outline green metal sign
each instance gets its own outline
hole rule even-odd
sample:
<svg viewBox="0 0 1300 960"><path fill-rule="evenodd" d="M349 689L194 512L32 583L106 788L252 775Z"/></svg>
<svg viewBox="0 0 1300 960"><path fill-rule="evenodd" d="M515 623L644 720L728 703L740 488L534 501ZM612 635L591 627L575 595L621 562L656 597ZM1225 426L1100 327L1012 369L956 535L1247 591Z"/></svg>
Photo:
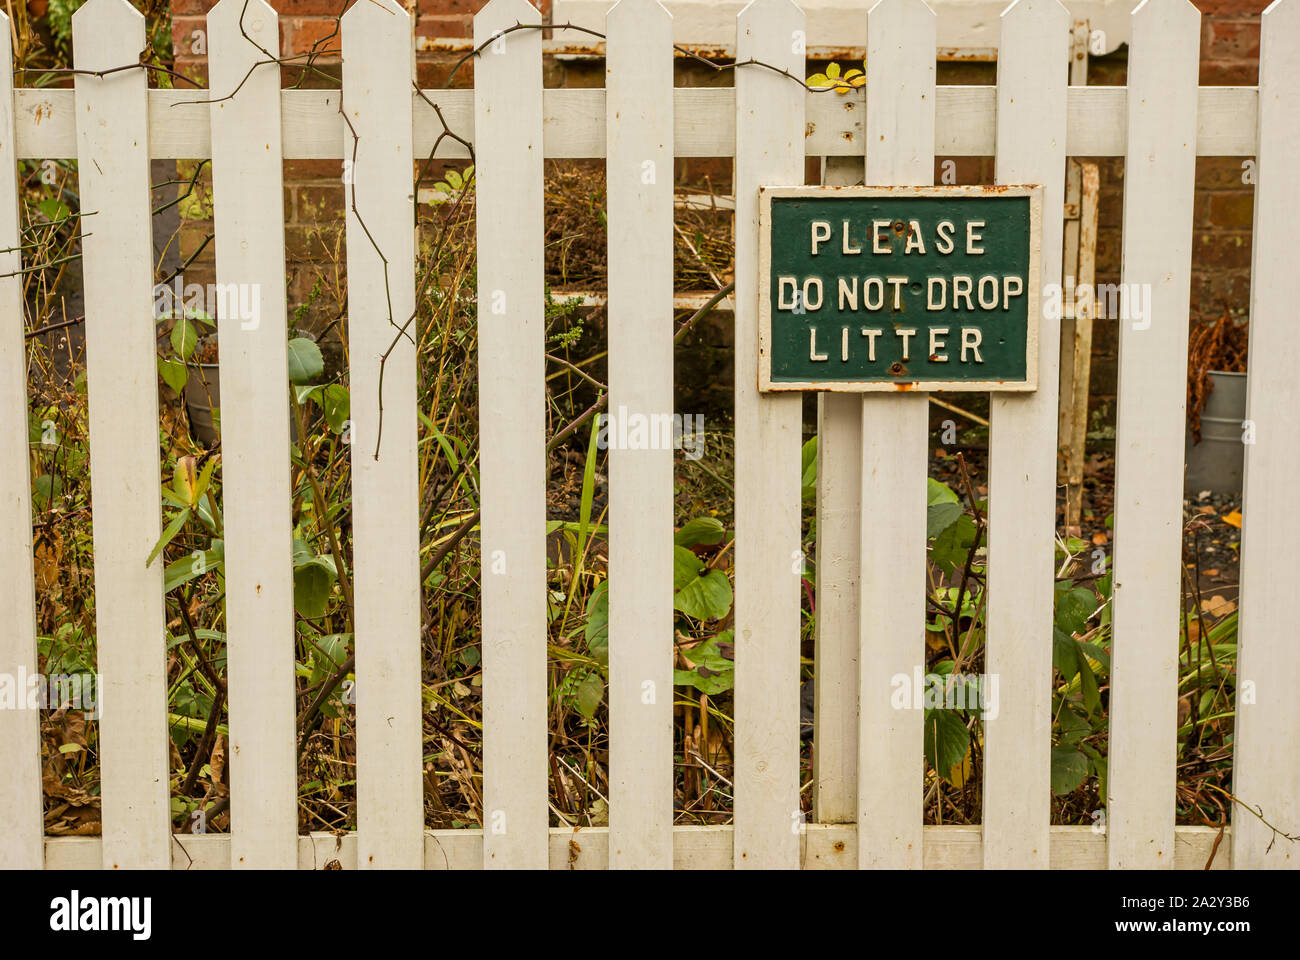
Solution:
<svg viewBox="0 0 1300 960"><path fill-rule="evenodd" d="M1032 391L1037 385L1041 210L1041 187L943 186L939 187L770 187L760 190L760 389L864 392L905 390Z"/></svg>

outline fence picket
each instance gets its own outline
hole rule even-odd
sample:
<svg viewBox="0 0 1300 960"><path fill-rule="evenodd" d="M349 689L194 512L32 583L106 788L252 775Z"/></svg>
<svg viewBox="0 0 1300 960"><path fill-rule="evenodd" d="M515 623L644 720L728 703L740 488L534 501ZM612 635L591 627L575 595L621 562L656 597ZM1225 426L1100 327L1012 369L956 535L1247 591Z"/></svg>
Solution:
<svg viewBox="0 0 1300 960"><path fill-rule="evenodd" d="M1122 282L1126 294L1120 324L1114 524L1116 536L1113 600L1113 640L1107 811L1108 857L1111 868L1152 868L1173 865L1178 642L1181 599L1182 502L1187 364L1200 15L1189 0L1146 0L1132 15L1128 87L1128 148L1125 165Z"/></svg>
<svg viewBox="0 0 1300 960"><path fill-rule="evenodd" d="M78 167L82 209L96 214L83 239L86 340L98 661L104 868L166 868L170 863L170 796L162 557L145 566L161 532L157 354L155 340L146 75L141 69L100 76L76 75ZM78 70L102 70L136 62L145 44L144 17L125 0L89 0L73 17L75 65Z"/></svg>
<svg viewBox="0 0 1300 960"><path fill-rule="evenodd" d="M800 580L802 573L800 456L802 401L798 394L758 394L757 354L759 241L758 192L762 185L801 185L804 178L804 90L768 68L741 68L736 73L735 256L735 526L735 753L734 758L735 864L746 868L793 868L799 866L800 844L799 750ZM803 77L803 12L788 0L753 0L737 17L738 60L754 59Z"/></svg>
<svg viewBox="0 0 1300 960"><path fill-rule="evenodd" d="M899 396L869 395L862 398L863 434L859 680L858 855L861 867L920 868L922 861L923 710L893 708L891 679L925 666L923 638L929 402L925 394ZM865 184L931 185L934 181L936 16L922 0L879 0L867 14L867 99ZM888 558L881 555L880 544L891 544Z"/></svg>
<svg viewBox="0 0 1300 960"><path fill-rule="evenodd" d="M356 671L358 864L362 867L422 867L423 795L419 545L419 478L417 454L417 384L414 313L415 299L414 172L411 111L414 75L412 18L393 0L355 4L342 19L343 107L351 127L344 130L348 210L346 223L349 311Z"/></svg>
<svg viewBox="0 0 1300 960"><path fill-rule="evenodd" d="M609 409L616 420L643 418L652 425L673 411L673 261L672 18L656 0L620 0L607 16L607 183L609 235L608 287ZM673 522L673 448L612 449L610 453L609 699L610 707L610 866L671 869L673 854L673 559L670 534ZM649 435L663 439L651 425Z"/></svg>
<svg viewBox="0 0 1300 960"><path fill-rule="evenodd" d="M1300 355L1294 335L1293 312L1300 299L1300 272L1295 269L1293 232L1300 219L1300 189L1294 175L1296 156L1300 155L1300 2L1279 0L1264 11L1261 31L1259 137L1255 194L1247 421L1255 442L1246 444L1234 757L1233 792L1286 834L1300 835L1300 699L1300 650L1289 630L1292 585L1283 559L1294 546L1293 524L1278 520L1291 515L1295 479L1300 473L1300 446L1294 441L1294 412L1300 399ZM1300 854L1295 843L1280 840L1267 825L1238 803L1232 810L1234 868L1300 867Z"/></svg>
<svg viewBox="0 0 1300 960"><path fill-rule="evenodd" d="M1056 499L1056 434L1060 320L1040 316L1038 334L1038 390L1030 394L992 394L990 428L986 676L996 679L997 708L984 712L984 864L990 868L1047 868L1049 863L1052 646L1043 640L1052 634ZM1018 0L1002 14L998 66L998 134L995 177L999 184L1043 184L1041 283L1061 283L1066 124L1065 103L1070 23L1069 12L1056 0Z"/></svg>
<svg viewBox="0 0 1300 960"><path fill-rule="evenodd" d="M862 398L852 393L818 393L816 553L816 595L814 699L813 800L815 820L820 823L855 823L857 815L858 666L861 539ZM822 171L825 185L851 185L863 183L864 158L827 157Z"/></svg>
<svg viewBox="0 0 1300 960"><path fill-rule="evenodd" d="M484 752L484 856L487 867L547 868L548 786L546 572L545 543L545 454L542 76L540 31L529 30L501 33L514 25L540 22L540 13L524 0L491 0L474 19L474 43L487 46L475 60L475 119L478 285Z"/></svg>
<svg viewBox="0 0 1300 960"><path fill-rule="evenodd" d="M0 399L0 610L7 611L5 629L0 630L0 676L16 678L35 675L38 670L35 618L31 492L28 442L27 369L21 268L18 183L13 106L12 43L8 17L0 12L0 276ZM15 683L15 704L0 709L0 756L5 757L6 773L0 780L0 868L41 868L44 859L39 727L40 713L27 707L25 683Z"/></svg>
<svg viewBox="0 0 1300 960"><path fill-rule="evenodd" d="M263 0L222 0L207 14L213 160L212 171L218 289L237 292L218 312L221 393L222 489L225 543L228 697L232 807L232 867L297 867L297 794L294 687L295 651L285 290L279 68L261 50L279 51L278 14Z"/></svg>

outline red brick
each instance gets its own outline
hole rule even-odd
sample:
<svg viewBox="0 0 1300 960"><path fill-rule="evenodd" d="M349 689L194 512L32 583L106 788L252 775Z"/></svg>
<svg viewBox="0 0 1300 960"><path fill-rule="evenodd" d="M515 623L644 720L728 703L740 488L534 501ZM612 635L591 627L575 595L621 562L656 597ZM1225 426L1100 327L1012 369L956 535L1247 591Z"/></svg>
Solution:
<svg viewBox="0 0 1300 960"><path fill-rule="evenodd" d="M1259 14L1268 6L1271 0L1193 0L1194 5L1198 8L1204 17L1230 16L1239 17Z"/></svg>
<svg viewBox="0 0 1300 960"><path fill-rule="evenodd" d="M287 41L283 47L286 55L293 55L311 53L327 59L334 59L339 57L341 50L341 33L338 19L331 17L308 17L291 19Z"/></svg>
<svg viewBox="0 0 1300 960"><path fill-rule="evenodd" d="M1191 291L1191 312L1196 318L1221 316L1225 307L1235 315L1249 313L1251 281L1250 270L1200 269L1195 267L1192 272Z"/></svg>
<svg viewBox="0 0 1300 960"><path fill-rule="evenodd" d="M1260 20L1226 20L1213 19L1202 22L1201 60L1224 60L1229 61L1258 60L1260 39Z"/></svg>
<svg viewBox="0 0 1300 960"><path fill-rule="evenodd" d="M470 17L465 15L455 16L420 16L416 25L415 32L417 36L433 38L468 38L472 36L472 21Z"/></svg>
<svg viewBox="0 0 1300 960"><path fill-rule="evenodd" d="M342 218L344 214L345 190L341 182L336 184L319 183L300 187L298 191L297 207L299 219L306 224L324 223Z"/></svg>
<svg viewBox="0 0 1300 960"><path fill-rule="evenodd" d="M290 263L325 262L329 259L334 238L338 231L330 228L318 229L313 226L287 226L285 230L286 250L286 258Z"/></svg>
<svg viewBox="0 0 1300 960"><path fill-rule="evenodd" d="M422 89L434 89L449 86L453 88L467 88L472 86L474 73L474 61L472 57L461 63L462 55L440 53L418 58L416 66L417 74L417 82ZM460 65L449 85L447 81L456 64Z"/></svg>
<svg viewBox="0 0 1300 960"><path fill-rule="evenodd" d="M1209 199L1210 224L1215 227L1222 227L1230 229L1251 229L1253 219L1254 197L1253 191L1246 189L1236 191L1212 194Z"/></svg>
<svg viewBox="0 0 1300 960"><path fill-rule="evenodd" d="M1256 61L1226 61L1204 60L1200 63L1199 82L1201 86L1252 86L1257 83L1258 73L1258 65Z"/></svg>
<svg viewBox="0 0 1300 960"><path fill-rule="evenodd" d="M314 160L297 159L284 161L284 180L295 182L326 180L336 183L342 183L342 165L340 159L320 159Z"/></svg>
<svg viewBox="0 0 1300 960"><path fill-rule="evenodd" d="M333 18L339 17L351 4L352 0L304 0L268 0L269 4L283 17L326 16Z"/></svg>
<svg viewBox="0 0 1300 960"><path fill-rule="evenodd" d="M1224 231L1220 228L1206 231L1195 231L1192 255L1194 266L1200 268L1249 268L1251 260L1251 234L1247 232L1241 233Z"/></svg>
<svg viewBox="0 0 1300 960"><path fill-rule="evenodd" d="M215 4L217 0L172 0L170 7L173 16L193 14L206 14Z"/></svg>
<svg viewBox="0 0 1300 960"><path fill-rule="evenodd" d="M488 0L418 0L417 10L420 15L473 15L479 12Z"/></svg>
<svg viewBox="0 0 1300 960"><path fill-rule="evenodd" d="M173 16L172 23L172 40L173 48L178 58L193 59L205 57L207 48L206 27L206 19L202 16ZM202 39L201 52L195 52L193 48L196 42L194 35L196 31L202 31Z"/></svg>
<svg viewBox="0 0 1300 960"><path fill-rule="evenodd" d="M1121 264L1121 232L1118 228L1108 229L1099 228L1096 253L1096 270L1099 276L1103 274L1118 274Z"/></svg>
<svg viewBox="0 0 1300 960"><path fill-rule="evenodd" d="M1211 194L1198 189L1194 196L1194 209L1193 222L1196 227L1210 227L1210 208Z"/></svg>
<svg viewBox="0 0 1300 960"><path fill-rule="evenodd" d="M1243 176L1246 169L1243 165L1245 158L1215 157L1198 157L1196 164L1196 184L1198 188L1238 188L1244 186Z"/></svg>

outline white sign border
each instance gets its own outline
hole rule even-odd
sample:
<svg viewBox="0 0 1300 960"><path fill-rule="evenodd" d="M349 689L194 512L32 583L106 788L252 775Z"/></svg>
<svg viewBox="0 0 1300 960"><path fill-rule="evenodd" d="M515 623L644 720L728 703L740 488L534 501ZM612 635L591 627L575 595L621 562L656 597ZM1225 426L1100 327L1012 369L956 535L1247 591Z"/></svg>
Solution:
<svg viewBox="0 0 1300 960"><path fill-rule="evenodd" d="M898 393L903 392L1007 392L1026 393L1038 390L1039 324L1041 304L1042 185L809 186L762 186L759 191L759 285L758 296L759 328L758 389L762 392ZM1028 197L1030 202L1030 236L1027 287L1026 379L1022 381L985 380L939 381L771 381L771 341L770 269L771 259L771 200L775 198L827 196L864 197Z"/></svg>

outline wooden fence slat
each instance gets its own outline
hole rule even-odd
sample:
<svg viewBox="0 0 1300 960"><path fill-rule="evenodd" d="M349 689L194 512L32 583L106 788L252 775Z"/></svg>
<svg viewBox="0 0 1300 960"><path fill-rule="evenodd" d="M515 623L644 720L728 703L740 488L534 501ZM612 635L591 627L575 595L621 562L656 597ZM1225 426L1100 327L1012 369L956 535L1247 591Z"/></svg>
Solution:
<svg viewBox="0 0 1300 960"><path fill-rule="evenodd" d="M143 71L126 71L104 78L77 76L77 149L82 208L103 218L100 228L86 230L83 250L92 496L94 503L94 576L97 622L104 868L164 867L169 859L169 771L161 557L148 567L144 564L160 534L159 454L155 332L153 320L146 83ZM105 69L136 61L144 39L144 19L123 0L92 0L73 17L77 69Z"/></svg>
<svg viewBox="0 0 1300 960"><path fill-rule="evenodd" d="M5 628L0 631L0 676L10 677L16 702L0 707L0 753L7 771L0 778L0 868L40 869L44 859L39 727L40 713L27 705L27 684L18 680L38 673L35 621L27 387L27 368L22 291L19 213L13 105L12 43L8 16L0 12L0 275L0 334L0 610L7 611Z"/></svg>
<svg viewBox="0 0 1300 960"><path fill-rule="evenodd" d="M541 34L534 29L502 34L516 23L540 23L540 13L524 0L491 0L474 19L474 44L492 43L475 59L475 130L477 218L483 675L485 866L540 869L547 867L548 791L547 649L545 529L545 453L543 211Z"/></svg>
<svg viewBox="0 0 1300 960"><path fill-rule="evenodd" d="M793 868L799 865L802 816L799 797L800 581L802 573L800 458L802 401L798 394L759 394L757 387L758 270L759 266L758 190L763 185L802 185L804 177L804 91L789 79L760 67L742 67L736 73L735 254L735 691L734 794L736 867ZM754 59L803 77L804 47L796 42L805 23L802 11L788 0L753 0L737 17L738 60Z"/></svg>
<svg viewBox="0 0 1300 960"><path fill-rule="evenodd" d="M1049 862L1052 646L1044 640L1051 635L1054 604L1057 404L1060 320L1040 316L1038 334L1038 391L1028 394L992 394L990 436L986 676L997 679L997 707L984 713L984 864L991 868L1048 868ZM998 136L995 177L1000 184L1043 184L1041 285L1061 283L1066 123L1065 107L1070 17L1058 0L1019 0L1002 14L998 67Z"/></svg>
<svg viewBox="0 0 1300 960"><path fill-rule="evenodd" d="M352 129L344 131L348 211L346 220L351 388L357 740L358 861L364 866L417 869L422 865L423 793L419 546L419 496L415 303L414 167L410 106L414 79L412 18L393 0L355 4L342 19L343 107Z"/></svg>
<svg viewBox="0 0 1300 960"><path fill-rule="evenodd" d="M1168 868L1173 862L1177 702L1186 378L1195 159L1200 14L1188 0L1147 0L1133 12L1128 81L1128 149L1125 165L1122 278L1126 293L1120 331L1114 523L1115 532L1112 671L1107 805L1108 857L1111 868Z"/></svg>
<svg viewBox="0 0 1300 960"><path fill-rule="evenodd" d="M97 627L104 868L166 867L170 864L170 795L162 557L145 566L161 532L157 351L155 339L146 75L143 70L127 70L100 77L83 74L75 76L79 182L82 210L96 213L83 238L83 261ZM125 0L91 0L73 15L75 65L78 70L102 70L136 62L145 44L144 17Z"/></svg>
<svg viewBox="0 0 1300 960"><path fill-rule="evenodd" d="M858 668L861 536L862 397L854 394L823 392L818 394L816 545L816 603L814 673L813 807L817 823L857 822ZM851 185L863 183L864 158L826 157L822 181L827 185Z"/></svg>
<svg viewBox="0 0 1300 960"><path fill-rule="evenodd" d="M729 825L689 826L674 828L674 868L680 870L727 870L733 866L733 827ZM980 868L983 856L980 825L930 825L925 827L926 870L972 870ZM583 827L576 844L572 827L552 827L548 832L548 868L555 871L599 870L608 866L608 828ZM809 870L844 870L857 868L856 824L808 824L802 865ZM482 830L449 828L425 831L423 851L426 870L472 870L482 865ZM1231 828L1221 838L1216 827L1178 826L1175 849L1176 869L1226 871L1232 844ZM1054 825L1051 831L1052 869L1105 869L1106 839L1088 826ZM337 834L320 831L299 836L299 870L355 869L357 864L356 832ZM230 834L213 834L179 837L173 845L172 870L207 871L228 868ZM99 837L51 837L46 840L48 869L94 869L99 867L101 842Z"/></svg>
<svg viewBox="0 0 1300 960"><path fill-rule="evenodd" d="M923 644L929 397L921 394L863 396L863 434L859 680L859 781L858 786L859 864L863 867L920 868L922 861L923 710L892 707L893 678L926 668ZM868 185L930 185L934 181L936 16L922 0L880 0L868 12L866 65L868 97L865 180ZM881 544L889 544L888 556L881 553Z"/></svg>
<svg viewBox="0 0 1300 960"><path fill-rule="evenodd" d="M675 88L674 153L680 157L732 157L735 152L735 91L733 87ZM544 155L548 158L599 158L605 155L604 89L558 88L544 90ZM995 150L996 87L980 85L941 85L936 90L936 153L943 156L990 156ZM1074 157L1119 156L1126 150L1125 90L1123 86L1072 87L1067 94L1068 131L1067 154ZM1256 87L1200 87L1197 150L1198 156L1250 156L1256 151ZM16 90L17 143L19 159L75 156L73 98L71 90L35 88ZM343 156L336 90L282 90L285 159L338 159ZM186 114L171 104L207 99L207 90L151 89L150 145L155 159L198 158L210 156L210 125L205 110ZM860 157L863 149L863 90L839 96L806 93L806 117L810 128L803 147L808 156ZM432 92L450 126L472 142L474 125L473 90L437 90ZM413 101L416 157L426 157L444 127L430 106L420 100ZM444 138L436 155L442 159L465 159L468 155L462 144Z"/></svg>
<svg viewBox="0 0 1300 960"><path fill-rule="evenodd" d="M1300 2L1279 0L1264 11L1261 30L1259 141L1256 170L1247 412L1253 443L1246 444L1233 792L1282 831L1293 836L1300 834L1300 703L1300 650L1290 629L1293 587L1283 559L1294 546L1293 500L1296 475L1300 475L1300 448L1294 436L1294 412L1300 399L1300 353L1295 336L1294 311L1300 300L1300 272L1296 268L1294 229L1300 218L1300 189L1294 172L1300 151ZM1300 868L1300 853L1295 844L1274 836L1272 829L1237 803L1232 810L1234 868Z"/></svg>
<svg viewBox="0 0 1300 960"><path fill-rule="evenodd" d="M278 15L264 0L222 0L208 14L209 69L213 139L212 181L218 290L230 294L218 310L221 397L222 485L225 550L228 703L232 808L232 867L297 867L297 777L294 688L295 653L285 289L279 65L265 61L279 49Z"/></svg>
<svg viewBox="0 0 1300 960"><path fill-rule="evenodd" d="M656 0L620 0L607 16L607 175L609 258L608 360L611 416L617 421L643 417L646 424L668 423L673 411L673 267L672 18ZM610 866L669 869L673 865L673 763L673 448L651 425L651 449L611 449L609 546Z"/></svg>

